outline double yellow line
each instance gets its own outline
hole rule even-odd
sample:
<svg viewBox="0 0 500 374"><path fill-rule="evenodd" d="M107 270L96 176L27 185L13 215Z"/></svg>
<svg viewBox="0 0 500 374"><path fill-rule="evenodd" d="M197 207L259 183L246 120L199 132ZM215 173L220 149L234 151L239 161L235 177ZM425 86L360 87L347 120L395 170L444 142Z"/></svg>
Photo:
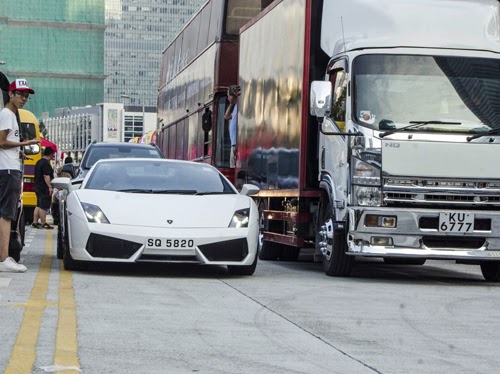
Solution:
<svg viewBox="0 0 500 374"><path fill-rule="evenodd" d="M77 334L76 310L71 272L64 271L61 262L60 266L58 303L49 302L46 300L53 256L53 231L47 231L46 235L44 256L41 262L40 268L28 301L24 304L18 305L26 308L21 326L7 367L4 374L31 374L36 357L36 349L42 318L46 307L58 306L58 320L54 361L54 365L65 367L75 367L79 368ZM79 370L64 370L63 373L77 373Z"/></svg>

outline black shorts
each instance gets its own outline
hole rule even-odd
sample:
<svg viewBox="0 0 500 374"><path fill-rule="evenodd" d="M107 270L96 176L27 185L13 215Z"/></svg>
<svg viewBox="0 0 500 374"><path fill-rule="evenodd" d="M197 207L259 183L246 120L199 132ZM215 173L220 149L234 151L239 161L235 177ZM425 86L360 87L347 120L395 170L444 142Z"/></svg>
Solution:
<svg viewBox="0 0 500 374"><path fill-rule="evenodd" d="M37 207L38 207L45 210L50 209L52 200L52 198L47 187L47 189L40 189L36 187L35 188L35 192L37 199Z"/></svg>
<svg viewBox="0 0 500 374"><path fill-rule="evenodd" d="M20 196L22 175L20 171L16 170L0 170L0 217L12 220L16 218Z"/></svg>

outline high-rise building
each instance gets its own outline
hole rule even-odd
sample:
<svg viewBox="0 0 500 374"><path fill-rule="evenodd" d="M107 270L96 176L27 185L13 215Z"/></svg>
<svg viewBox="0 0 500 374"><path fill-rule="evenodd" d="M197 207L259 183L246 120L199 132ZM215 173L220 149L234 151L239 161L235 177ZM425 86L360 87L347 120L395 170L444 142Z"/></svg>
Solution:
<svg viewBox="0 0 500 374"><path fill-rule="evenodd" d="M56 108L91 105L102 102L104 98L104 37L105 27L104 8L105 0L32 0L28 1L10 0L0 0L0 60L5 62L0 69L9 79L26 78L36 92L24 108L31 111L39 118L45 113L53 114Z"/></svg>
<svg viewBox="0 0 500 374"><path fill-rule="evenodd" d="M105 67L106 78L104 98L106 102L122 102L127 105L156 107L162 52L173 38L206 0L106 0Z"/></svg>
<svg viewBox="0 0 500 374"><path fill-rule="evenodd" d="M155 111L160 72L161 55L163 50L182 27L206 0L30 0L26 2L15 0L0 0L0 61L5 62L0 69L9 79L26 78L36 92L25 107L40 118L46 113L53 117L57 108L81 107L106 102L114 102L132 106L143 107L137 111L148 112Z"/></svg>

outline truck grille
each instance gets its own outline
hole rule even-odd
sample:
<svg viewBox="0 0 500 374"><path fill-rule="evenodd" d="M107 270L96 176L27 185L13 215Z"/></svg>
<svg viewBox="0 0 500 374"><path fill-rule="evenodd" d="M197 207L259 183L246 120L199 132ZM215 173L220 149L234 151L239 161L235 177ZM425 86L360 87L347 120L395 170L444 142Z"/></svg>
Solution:
<svg viewBox="0 0 500 374"><path fill-rule="evenodd" d="M500 209L500 181L479 182L467 181L431 180L432 179L420 180L418 179L384 178L383 195L385 204L389 206L407 205L424 206L448 206L477 208L486 207L489 209Z"/></svg>

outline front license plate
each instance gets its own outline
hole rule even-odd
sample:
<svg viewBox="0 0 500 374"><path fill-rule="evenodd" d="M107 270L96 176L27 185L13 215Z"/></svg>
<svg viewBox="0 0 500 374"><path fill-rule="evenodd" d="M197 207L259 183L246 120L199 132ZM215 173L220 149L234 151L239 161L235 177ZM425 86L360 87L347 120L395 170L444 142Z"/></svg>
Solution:
<svg viewBox="0 0 500 374"><path fill-rule="evenodd" d="M460 233L466 233L474 231L474 213L458 212L447 212L445 213L440 213L439 220L439 232Z"/></svg>
<svg viewBox="0 0 500 374"><path fill-rule="evenodd" d="M146 241L146 245L148 248L167 249L195 249L195 243L193 239L176 239L154 238L148 238Z"/></svg>

